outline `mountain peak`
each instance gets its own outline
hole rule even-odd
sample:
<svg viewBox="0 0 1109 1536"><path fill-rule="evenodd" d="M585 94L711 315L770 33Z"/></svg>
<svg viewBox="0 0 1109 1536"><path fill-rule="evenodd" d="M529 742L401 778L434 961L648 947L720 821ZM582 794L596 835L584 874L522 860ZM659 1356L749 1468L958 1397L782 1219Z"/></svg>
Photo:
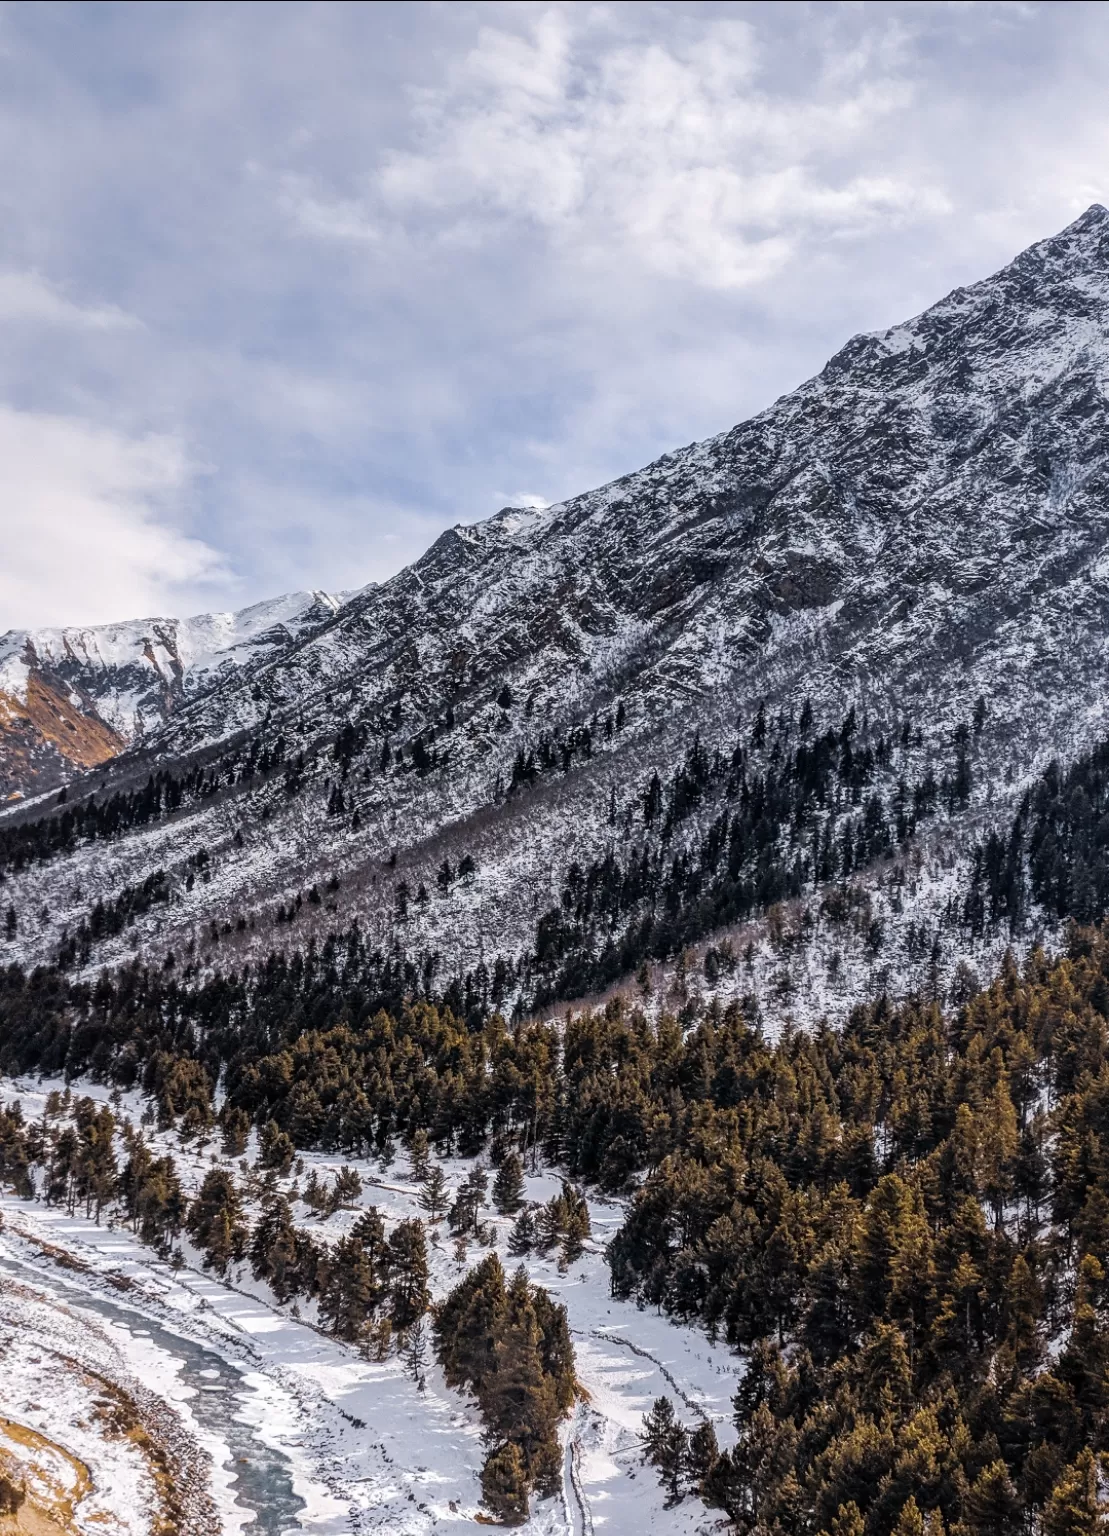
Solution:
<svg viewBox="0 0 1109 1536"><path fill-rule="evenodd" d="M1109 212L1103 204L1093 203L1071 225L1067 227L1069 231L1081 233L1094 229L1104 229L1109 223Z"/></svg>

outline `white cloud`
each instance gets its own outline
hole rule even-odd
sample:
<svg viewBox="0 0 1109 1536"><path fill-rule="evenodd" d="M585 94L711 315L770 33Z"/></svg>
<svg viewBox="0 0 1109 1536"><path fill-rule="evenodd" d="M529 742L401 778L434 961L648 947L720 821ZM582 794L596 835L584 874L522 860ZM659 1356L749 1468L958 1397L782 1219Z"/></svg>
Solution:
<svg viewBox="0 0 1109 1536"><path fill-rule="evenodd" d="M396 569L453 522L486 516L516 497L505 486L559 500L744 418L816 370L849 335L897 322L1064 224L1090 200L1107 201L1109 27L1102 7L730 3L510 4L489 5L145 7L84 27L79 8L44 30L35 7L0 7L0 47L20 88L0 95L0 402L65 418L127 423L128 441L152 432L178 438L218 469L190 494L187 525L234 561L242 602L309 581L348 587ZM149 564L136 579L72 585L50 609L59 618L185 604ZM17 583L14 536L4 527L7 611L38 619L48 587L38 575ZM132 495L134 527L186 527L170 492Z"/></svg>
<svg viewBox="0 0 1109 1536"><path fill-rule="evenodd" d="M302 176L284 175L282 179L276 205L304 234L321 238L377 244L381 237L379 228L368 219L365 207L356 199L323 200L314 193L311 182Z"/></svg>
<svg viewBox="0 0 1109 1536"><path fill-rule="evenodd" d="M202 542L179 533L165 520L168 503L183 490L192 473L178 441L164 436L131 437L75 419L14 410L0 405L0 633L8 628L107 621L177 612L182 598L200 583L227 580L219 554Z"/></svg>
<svg viewBox="0 0 1109 1536"><path fill-rule="evenodd" d="M487 25L441 86L417 94L418 148L388 153L364 202L300 189L292 208L302 231L339 239L377 239L390 216L398 235L420 209L433 218L439 240L480 245L507 222L544 234L567 260L584 267L634 269L712 289L742 288L780 271L808 231L840 236L947 210L948 201L937 185L887 166L864 169L875 137L890 119L906 115L913 93L898 71L895 51L876 47L853 59L834 56L811 92L773 93L760 84L760 58L752 26L725 16L645 40L612 33L612 15L585 8L551 8L522 33Z"/></svg>
<svg viewBox="0 0 1109 1536"><path fill-rule="evenodd" d="M74 302L36 271L0 271L0 322L35 322L92 331L126 330L139 328L140 323L135 317L112 305L84 307Z"/></svg>
<svg viewBox="0 0 1109 1536"><path fill-rule="evenodd" d="M532 510L544 510L551 504L547 499L538 494L521 492L501 497L494 497L504 506Z"/></svg>

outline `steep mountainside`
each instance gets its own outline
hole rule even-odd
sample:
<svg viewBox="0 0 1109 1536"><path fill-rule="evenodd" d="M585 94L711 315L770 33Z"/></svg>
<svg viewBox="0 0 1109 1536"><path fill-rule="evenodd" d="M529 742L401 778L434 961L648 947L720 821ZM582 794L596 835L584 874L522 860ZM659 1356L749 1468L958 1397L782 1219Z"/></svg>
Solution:
<svg viewBox="0 0 1109 1536"><path fill-rule="evenodd" d="M57 786L78 771L103 764L164 722L184 701L251 661L286 650L295 638L331 619L343 600L316 591L294 593L232 613L205 614L190 619L158 618L82 628L14 630L0 636L0 799Z"/></svg>
<svg viewBox="0 0 1109 1536"><path fill-rule="evenodd" d="M953 293L912 322L850 341L816 377L753 419L602 488L539 512L512 511L444 534L417 563L276 648L260 646L186 695L139 747L70 788L69 813L88 802L124 808L17 841L37 810L9 813L8 896L20 919L11 954L52 953L102 899L119 915L81 955L93 965L151 941L225 963L355 916L373 937L448 974L499 958L516 964L520 998L560 990L542 968L539 920L552 902L577 929L557 935L557 954L615 944L627 962L664 957L663 940L624 942L665 888L681 918L719 816L786 771L800 782L797 752L834 737L852 762L815 770L806 802L750 822L748 851L726 815L720 834L746 887L666 931L683 940L711 931L712 921L751 921L776 898L798 902L798 945L827 919L820 889L851 875L868 918L829 938L840 1001L938 962L933 928L963 886L955 864L989 823L1005 823L1030 780L1051 757L1071 758L1105 732L1109 615L1109 213L1096 206L1058 236L1032 247L993 278ZM599 925L574 882L606 855L654 869L647 896L627 899ZM691 796L674 777L697 733L708 754ZM143 789L152 770L173 768L175 787ZM655 770L666 815L646 812ZM103 729L123 734L124 715L103 710ZM605 981L616 960L575 974ZM135 901L133 893L156 876L157 897ZM771 846L782 869L765 879ZM915 791L918 814L897 809Z"/></svg>

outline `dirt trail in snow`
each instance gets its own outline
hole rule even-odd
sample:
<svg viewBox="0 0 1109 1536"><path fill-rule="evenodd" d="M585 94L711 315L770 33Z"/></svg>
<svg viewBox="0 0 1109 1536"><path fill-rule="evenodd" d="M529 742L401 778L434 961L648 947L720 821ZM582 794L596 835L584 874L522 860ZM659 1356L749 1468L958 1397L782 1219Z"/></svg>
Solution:
<svg viewBox="0 0 1109 1536"><path fill-rule="evenodd" d="M683 1403L704 1422L710 1422L709 1416L700 1404L690 1397L665 1364L649 1351L641 1347L630 1340L595 1328L590 1336L629 1350L640 1357L649 1361L654 1365Z"/></svg>
<svg viewBox="0 0 1109 1536"><path fill-rule="evenodd" d="M567 1438L565 1453L565 1477L573 1496L572 1501L567 1499L567 1508L571 1518L572 1536L594 1536L594 1528L591 1510L582 1486L580 1472L581 1445L580 1440L581 1427L588 1414L587 1406L579 1403L576 1408Z"/></svg>

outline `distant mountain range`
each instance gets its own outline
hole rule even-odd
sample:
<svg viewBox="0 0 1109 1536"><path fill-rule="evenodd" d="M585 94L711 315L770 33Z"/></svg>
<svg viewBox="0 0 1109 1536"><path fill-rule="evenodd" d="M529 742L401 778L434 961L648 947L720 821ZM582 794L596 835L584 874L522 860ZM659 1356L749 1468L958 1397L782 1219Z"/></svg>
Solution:
<svg viewBox="0 0 1109 1536"><path fill-rule="evenodd" d="M100 765L140 741L190 698L252 661L287 649L298 637L331 619L346 598L314 591L293 593L234 612L204 614L188 619L156 618L95 626L10 631L0 636L0 799L58 786L82 770Z"/></svg>
<svg viewBox="0 0 1109 1536"><path fill-rule="evenodd" d="M1006 829L1025 791L1051 758L1073 759L1107 732L1109 655L1109 213L1095 206L1067 229L905 324L851 340L818 375L745 424L545 511L513 511L444 533L413 566L344 600L303 592L229 616L6 635L0 645L0 735L5 792L35 796L0 819L10 849L36 825L83 806L135 805L156 772L186 786L148 811L120 813L111 836L43 831L50 857L9 855L5 900L24 913L11 956L50 956L99 901L110 905L158 874L164 894L86 952L85 963L185 951L204 964L231 964L350 920L430 976L509 967L508 996L534 1001L572 952L593 957L573 974L605 979L645 957L661 964L663 941L628 937L673 894L669 933L701 942L720 923L749 925L750 976L777 977L788 1006L805 1013L972 958L976 946L945 927L974 847L991 827ZM730 836L750 785L806 775L818 736L850 748L787 821L760 820L759 848L740 846L732 878L755 896L718 898L706 839ZM832 919L821 893L851 876L867 922ZM795 942L785 951L766 913L784 901ZM632 862L657 870L642 899L628 893ZM603 912L589 891L624 884ZM646 815L656 772L660 807Z"/></svg>

